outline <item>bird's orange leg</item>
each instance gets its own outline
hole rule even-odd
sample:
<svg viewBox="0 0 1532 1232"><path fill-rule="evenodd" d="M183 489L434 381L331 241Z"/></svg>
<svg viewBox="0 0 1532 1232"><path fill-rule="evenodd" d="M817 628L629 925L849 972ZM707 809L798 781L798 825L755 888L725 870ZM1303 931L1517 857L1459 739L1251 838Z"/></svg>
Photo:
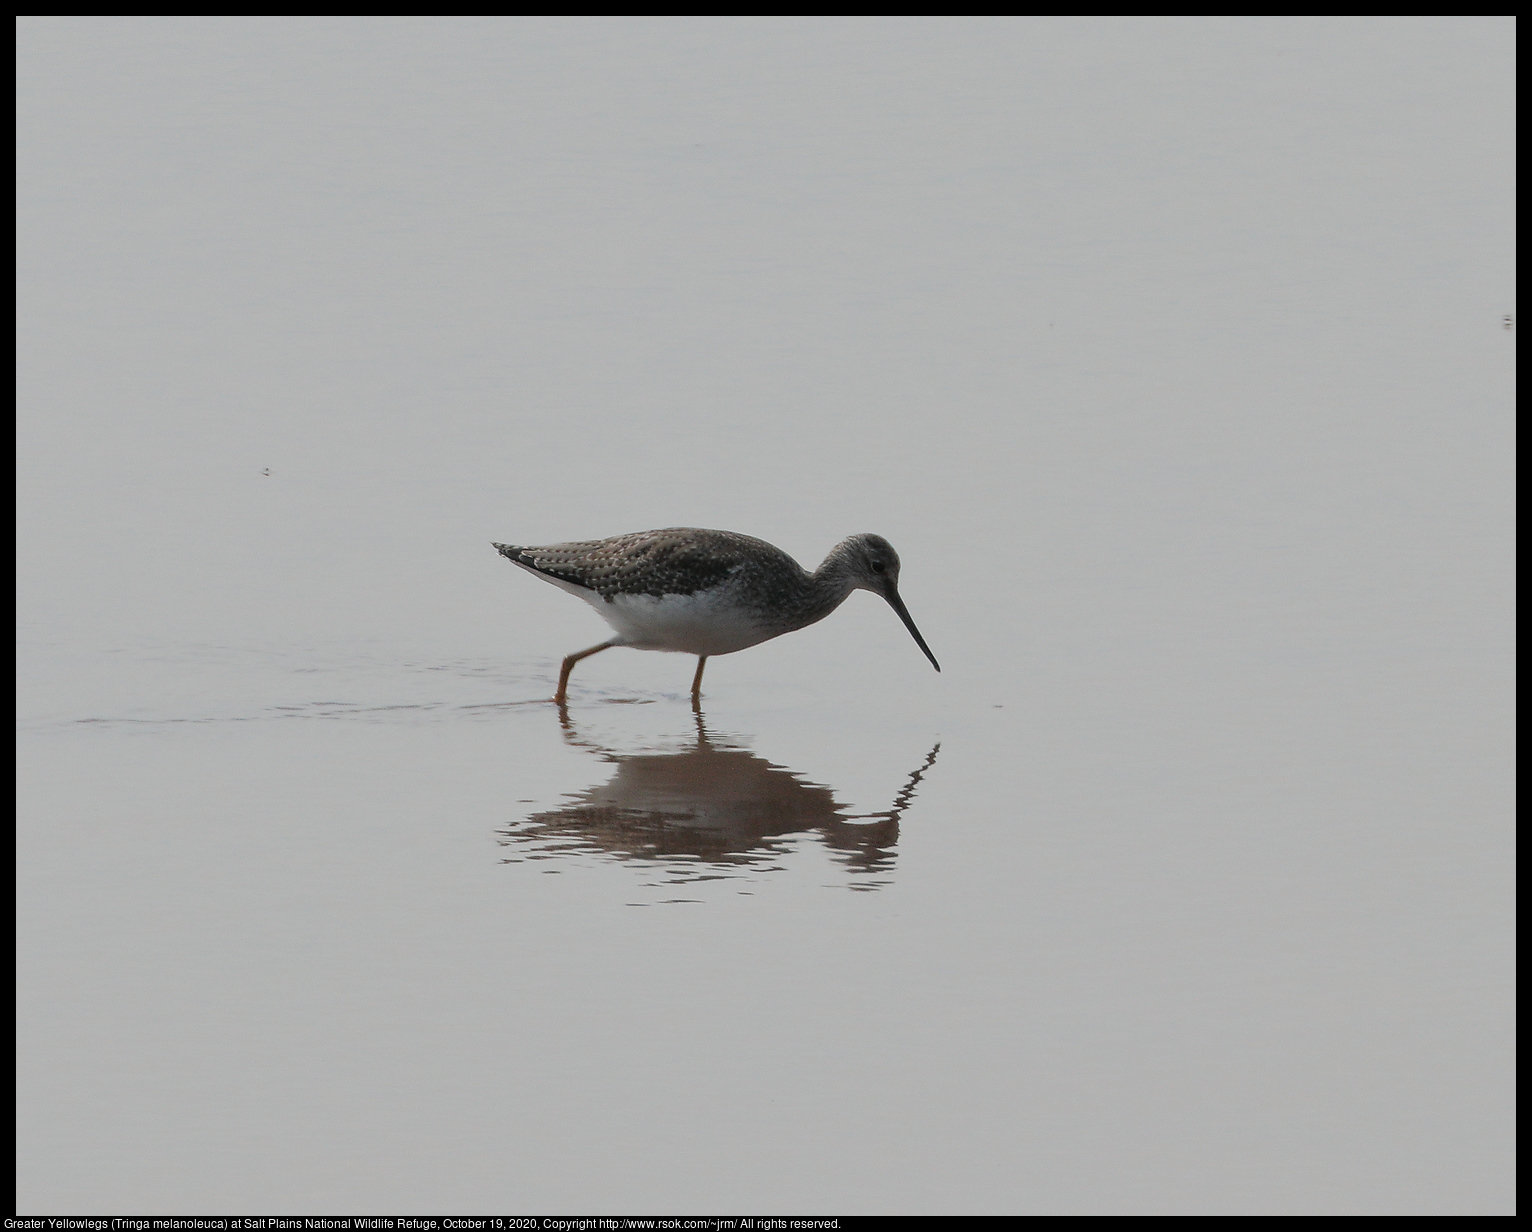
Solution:
<svg viewBox="0 0 1532 1232"><path fill-rule="evenodd" d="M699 661L692 685L691 695L694 702L700 700L700 687L707 656L699 656Z"/></svg>
<svg viewBox="0 0 1532 1232"><path fill-rule="evenodd" d="M573 667L578 661L618 644L616 641L609 641L567 656L563 661L558 686L553 701L562 707L566 704L567 684Z"/></svg>

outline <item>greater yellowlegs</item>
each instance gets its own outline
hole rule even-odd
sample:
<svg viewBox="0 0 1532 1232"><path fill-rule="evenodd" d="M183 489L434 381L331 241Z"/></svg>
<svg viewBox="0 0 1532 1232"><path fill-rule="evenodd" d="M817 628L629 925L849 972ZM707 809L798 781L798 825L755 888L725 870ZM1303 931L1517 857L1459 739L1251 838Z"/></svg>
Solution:
<svg viewBox="0 0 1532 1232"><path fill-rule="evenodd" d="M508 560L590 603L618 636L564 658L554 701L564 705L570 672L577 661L614 646L694 654L700 658L691 688L697 699L706 658L735 652L820 621L837 608L855 588L869 590L888 600L937 671L941 670L898 594L899 556L884 538L871 534L853 535L836 546L812 575L783 551L759 539L730 532L692 528L667 528L598 540L533 547L493 544Z"/></svg>

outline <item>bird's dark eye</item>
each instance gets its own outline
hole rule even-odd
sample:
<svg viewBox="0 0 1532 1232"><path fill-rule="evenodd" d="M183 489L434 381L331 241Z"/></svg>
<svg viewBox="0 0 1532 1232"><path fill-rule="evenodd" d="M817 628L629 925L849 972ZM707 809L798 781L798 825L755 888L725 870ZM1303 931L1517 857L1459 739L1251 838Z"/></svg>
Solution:
<svg viewBox="0 0 1532 1232"><path fill-rule="evenodd" d="M877 573L882 573L885 569L884 563L880 561L874 561L871 566L872 570Z"/></svg>

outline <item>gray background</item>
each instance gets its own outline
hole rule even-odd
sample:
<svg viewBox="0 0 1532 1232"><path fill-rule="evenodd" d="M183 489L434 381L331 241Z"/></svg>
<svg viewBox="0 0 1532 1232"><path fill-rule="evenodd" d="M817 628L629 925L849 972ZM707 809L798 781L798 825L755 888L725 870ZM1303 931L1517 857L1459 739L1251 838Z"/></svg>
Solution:
<svg viewBox="0 0 1532 1232"><path fill-rule="evenodd" d="M21 417L20 1212L993 1213L1088 1215L1508 1215L1511 33L1509 18L641 18L29 17L21 19ZM709 664L704 753L685 698L691 660L619 650L579 666L569 728L544 704L560 656L606 636L593 612L501 561L487 545L595 537L681 523L765 537L811 565L847 533L882 532L904 556L903 594L945 670L934 674L886 606L860 593L821 626ZM657 854L547 828L572 802L622 794L647 765L726 838ZM941 744L912 801L859 865L851 814L881 812ZM750 830L731 766L784 792L779 833Z"/></svg>

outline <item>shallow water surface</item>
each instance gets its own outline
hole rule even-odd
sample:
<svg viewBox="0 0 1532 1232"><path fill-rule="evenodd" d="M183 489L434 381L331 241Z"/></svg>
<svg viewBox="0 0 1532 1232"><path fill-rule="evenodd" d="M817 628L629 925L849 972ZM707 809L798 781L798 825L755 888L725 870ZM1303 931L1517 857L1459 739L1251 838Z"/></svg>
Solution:
<svg viewBox="0 0 1532 1232"><path fill-rule="evenodd" d="M19 1031L19 1213L1012 1213L1026 1215L1508 1215L1510 563L1509 28L1501 18L31 18L22 19ZM607 636L588 607L506 563L491 542L552 543L682 524L755 534L813 566L845 535L882 533L902 555L901 594L943 668L935 672L885 602L859 592L822 624L710 662L697 710L690 657L614 650L577 666L566 710L549 702L561 657Z"/></svg>

